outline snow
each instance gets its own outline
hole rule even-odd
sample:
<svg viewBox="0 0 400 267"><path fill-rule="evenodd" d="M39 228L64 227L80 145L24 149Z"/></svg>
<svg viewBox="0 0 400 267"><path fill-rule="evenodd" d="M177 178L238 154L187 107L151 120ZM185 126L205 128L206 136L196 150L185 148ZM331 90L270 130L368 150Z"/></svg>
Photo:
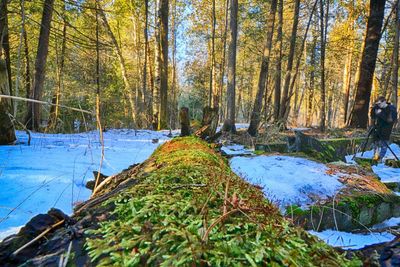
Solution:
<svg viewBox="0 0 400 267"><path fill-rule="evenodd" d="M373 226L372 228L374 229L378 229L391 227L395 227L400 226L400 217L393 217L391 218L386 220L380 223Z"/></svg>
<svg viewBox="0 0 400 267"><path fill-rule="evenodd" d="M52 207L59 208L68 214L72 214L72 208L76 202L87 200L92 192L85 188L86 181L93 179L92 171L98 171L101 154L101 148L97 131L77 134L52 134L32 133L31 147L25 144L10 146L0 146L0 238L17 230L19 226L23 225L36 214L45 213ZM160 144L168 140L168 131L159 132L142 130L136 132L132 130L110 130L104 133L105 153L105 159L101 171L104 175L111 175L117 173L135 163L140 163L147 159ZM16 132L19 142L27 142L27 137L24 132Z"/></svg>
<svg viewBox="0 0 400 267"><path fill-rule="evenodd" d="M385 163L381 163L376 165L372 166L374 173L378 175L382 182L400 182L400 168L392 168L385 165L383 164ZM400 147L396 144L390 144L389 146L398 157L400 157ZM365 151L363 155L363 158L372 158L374 154L373 150L368 150L370 151ZM384 159L394 159L394 157L388 148L386 155ZM352 159L354 155L348 155L350 156L346 156L346 161L349 163L355 163ZM361 152L356 154L357 157L361 157Z"/></svg>
<svg viewBox="0 0 400 267"><path fill-rule="evenodd" d="M222 151L227 155L233 156L242 155L249 155L253 154L253 151L248 149L247 149L242 145L232 144L234 145L230 145L221 147L221 151Z"/></svg>
<svg viewBox="0 0 400 267"><path fill-rule="evenodd" d="M332 230L326 230L321 232L309 231L308 232L313 235L321 239L328 244L332 246L338 247L342 247L344 249L360 249L368 245L380 243L389 242L395 239L395 236L389 233L379 233L357 234L351 233Z"/></svg>
<svg viewBox="0 0 400 267"><path fill-rule="evenodd" d="M325 173L328 169L324 164L315 162L304 158L285 156L268 156L263 155L252 157L235 157L230 160L231 167L234 172L251 183L256 184L261 186L267 198L276 202L282 211L286 206L295 204L304 208L308 205L312 204L318 199L322 199L335 194L343 185L338 180L339 176Z"/></svg>

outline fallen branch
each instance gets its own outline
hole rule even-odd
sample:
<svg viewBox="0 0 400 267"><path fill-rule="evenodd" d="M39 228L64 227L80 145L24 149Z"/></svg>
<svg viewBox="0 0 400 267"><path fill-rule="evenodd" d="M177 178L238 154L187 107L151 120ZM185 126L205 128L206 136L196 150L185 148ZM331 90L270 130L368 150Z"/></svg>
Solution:
<svg viewBox="0 0 400 267"><path fill-rule="evenodd" d="M49 102L26 98L0 94L0 98L12 99L17 100L28 102L36 103L45 105L54 106L58 106L58 107L67 109L75 111L81 112L92 115L96 115L93 112L85 110L67 106L58 104L54 104Z"/></svg>

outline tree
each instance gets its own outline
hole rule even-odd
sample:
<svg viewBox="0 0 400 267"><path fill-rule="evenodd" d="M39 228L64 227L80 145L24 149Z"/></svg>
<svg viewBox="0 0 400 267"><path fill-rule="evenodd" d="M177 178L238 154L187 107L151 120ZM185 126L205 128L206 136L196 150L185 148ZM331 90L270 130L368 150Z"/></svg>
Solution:
<svg viewBox="0 0 400 267"><path fill-rule="evenodd" d="M372 85L378 51L381 35L381 30L383 22L385 4L386 0L370 0L370 11L366 29L366 33L360 66L359 76L357 81L355 101L349 122L349 127L366 128L368 124L368 115L371 92Z"/></svg>
<svg viewBox="0 0 400 267"><path fill-rule="evenodd" d="M260 117L262 106L262 102L264 98L267 76L268 78L269 65L272 43L273 33L274 29L275 15L277 7L277 0L272 0L271 5L267 27L267 36L261 63L259 78L258 83L258 88L255 101L254 102L253 110L251 116L250 124L248 130L248 132L251 136L255 136L257 133L260 121Z"/></svg>
<svg viewBox="0 0 400 267"><path fill-rule="evenodd" d="M237 20L238 14L238 0L230 0L230 24L229 35L228 58L227 67L228 71L227 90L227 112L223 127L223 131L230 132L236 132L235 121L235 98L236 76L236 70L237 36L237 28L238 24Z"/></svg>
<svg viewBox="0 0 400 267"><path fill-rule="evenodd" d="M392 98L391 100L393 104L397 107L398 103L398 78L399 62L398 64L399 56L399 46L400 24L400 1L396 1L394 9L395 9L395 37L393 51L393 60L392 81Z"/></svg>
<svg viewBox="0 0 400 267"><path fill-rule="evenodd" d="M321 113L320 130L325 132L326 110L326 103L325 72L325 68L326 46L326 40L327 22L329 6L329 0L327 3L327 9L325 13L324 10L324 0L320 0L320 27L321 35L320 39L321 55L320 63L321 73L321 84L320 82L321 90Z"/></svg>
<svg viewBox="0 0 400 267"><path fill-rule="evenodd" d="M0 28L1 46L5 57L7 72L9 87L10 94L12 95L12 89L11 68L10 48L9 37L8 16L8 0L1 0L0 5Z"/></svg>
<svg viewBox="0 0 400 267"><path fill-rule="evenodd" d="M36 60L35 65L35 74L33 88L31 97L36 100L41 100L45 77L46 63L48 53L50 32L52 16L53 12L54 0L45 0L43 7L43 11L38 45ZM34 130L38 130L40 125L41 115L40 105L38 103L34 103L30 102L28 105L27 115L25 121L28 129Z"/></svg>
<svg viewBox="0 0 400 267"><path fill-rule="evenodd" d="M299 18L300 4L300 0L295 0L294 13L293 23L292 27L292 31L290 41L290 45L287 64L285 77L284 82L283 92L281 100L280 111L280 119L283 119L285 117L286 111L290 102L289 90L291 78L291 74L293 66L294 56L296 44L297 33Z"/></svg>
<svg viewBox="0 0 400 267"><path fill-rule="evenodd" d="M160 15L160 40L161 54L159 58L160 62L159 61L160 67L160 108L159 129L166 129L168 126L168 28L169 6L169 0L160 0L160 11L159 9Z"/></svg>
<svg viewBox="0 0 400 267"><path fill-rule="evenodd" d="M274 94L274 120L278 122L280 111L281 92L282 60L282 44L283 46L282 37L283 13L283 0L279 0L278 9L278 24L277 33L278 51L278 55L277 59L275 75Z"/></svg>

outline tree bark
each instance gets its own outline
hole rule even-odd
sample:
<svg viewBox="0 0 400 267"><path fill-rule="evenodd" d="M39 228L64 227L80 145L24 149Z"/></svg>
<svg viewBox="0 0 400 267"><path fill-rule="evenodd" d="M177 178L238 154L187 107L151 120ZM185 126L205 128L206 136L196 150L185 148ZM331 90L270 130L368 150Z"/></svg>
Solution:
<svg viewBox="0 0 400 267"><path fill-rule="evenodd" d="M145 44L143 71L142 75L143 75L142 85L144 97L144 104L145 112L146 116L145 117L147 122L146 125L148 127L151 121L150 119L152 114L148 112L150 112L149 105L150 107L150 97L147 84L147 72L149 52L148 27L148 14L149 0L144 0L145 6L145 21L143 33L144 35L144 46Z"/></svg>
<svg viewBox="0 0 400 267"><path fill-rule="evenodd" d="M16 140L14 127L9 115L12 109L11 100L0 97L0 145L5 145L13 143ZM0 58L0 93L6 95L10 95L9 84L8 74L6 61Z"/></svg>
<svg viewBox="0 0 400 267"><path fill-rule="evenodd" d="M323 21L328 18L327 17L328 12L329 8L329 0L327 6L326 14L325 15L324 8L325 2L324 0L320 0L320 27L321 35L320 39L321 55L320 67L321 69L321 84L320 82L321 90L321 108L320 129L323 133L324 132L326 127L325 123L326 121L326 103L325 72L325 57L326 39L327 21Z"/></svg>
<svg viewBox="0 0 400 267"><path fill-rule="evenodd" d="M215 66L215 38L216 18L216 5L215 0L212 0L212 20L211 27L212 25L211 48L211 62L210 73L209 94L209 104L210 108L211 106L218 107L218 95L216 91L216 87Z"/></svg>
<svg viewBox="0 0 400 267"><path fill-rule="evenodd" d="M289 104L290 99L289 98L289 89L291 78L291 74L293 66L294 56L296 43L298 24L299 18L300 4L300 0L295 0L294 13L293 23L291 36L290 43L287 66L286 71L283 90L283 94L281 99L280 112L280 119L283 119L285 115L287 107Z"/></svg>
<svg viewBox="0 0 400 267"><path fill-rule="evenodd" d="M269 18L267 25L267 35L262 58L258 83L258 88L251 116L250 123L248 130L248 132L251 136L255 136L257 134L260 121L262 106L262 101L263 101L266 88L266 81L268 76L269 70L269 65L272 43L274 28L275 19L275 15L277 7L277 0L272 0L270 9Z"/></svg>
<svg viewBox="0 0 400 267"><path fill-rule="evenodd" d="M238 0L230 0L230 26L229 35L228 58L228 62L227 66L228 70L227 93L227 112L223 127L223 131L232 133L236 132L235 121L235 98L236 76L236 67L237 33L237 28L238 6Z"/></svg>
<svg viewBox="0 0 400 267"><path fill-rule="evenodd" d="M316 49L317 39L315 35L315 29L313 32L313 38L311 51L310 64L311 71L310 72L310 83L309 87L308 104L307 114L306 121L306 126L308 127L312 126L313 114L314 91L315 83L315 73L316 55L315 51Z"/></svg>
<svg viewBox="0 0 400 267"><path fill-rule="evenodd" d="M4 51L1 52L0 53L4 52L4 54L6 62L7 72L9 87L10 95L13 95L12 86L11 66L10 49L9 37L8 20L8 0L1 0L0 5L0 31L1 45ZM11 100L11 104L12 106L12 102Z"/></svg>
<svg viewBox="0 0 400 267"><path fill-rule="evenodd" d="M395 9L395 36L393 52L393 60L392 81L392 96L391 100L393 104L397 107L398 101L398 78L399 62L398 64L399 56L399 42L400 20L400 13L399 15L400 9L400 1L398 1L394 4L396 4Z"/></svg>
<svg viewBox="0 0 400 267"><path fill-rule="evenodd" d="M46 64L48 52L51 24L54 4L54 0L45 0L44 3L43 12L40 30L39 40L36 59L35 66L35 74L33 87L32 94L32 98L36 100L41 100L43 91L45 76ZM29 102L28 107L26 121L27 128L31 130L38 130L40 125L41 115L41 108L39 104Z"/></svg>
<svg viewBox="0 0 400 267"><path fill-rule="evenodd" d="M191 133L190 125L190 121L189 108L185 107L183 107L180 109L179 116L181 127L181 132L180 136L189 136Z"/></svg>
<svg viewBox="0 0 400 267"><path fill-rule="evenodd" d="M370 0L370 13L368 19L366 31L366 36L364 42L364 48L362 53L362 57L360 65L360 71L357 84L355 101L349 122L349 127L366 128L368 125L368 115L371 92L373 77L375 69L376 61L381 35L381 30L384 16L385 0Z"/></svg>
<svg viewBox="0 0 400 267"><path fill-rule="evenodd" d="M169 0L161 0L160 7L160 47L161 45L160 67L160 110L159 129L166 129L168 126L168 65L168 29L169 7Z"/></svg>
<svg viewBox="0 0 400 267"><path fill-rule="evenodd" d="M282 50L283 46L282 37L283 13L283 0L279 0L278 9L278 26L277 31L278 53L275 76L274 91L274 120L278 122L280 111L281 93L282 61Z"/></svg>

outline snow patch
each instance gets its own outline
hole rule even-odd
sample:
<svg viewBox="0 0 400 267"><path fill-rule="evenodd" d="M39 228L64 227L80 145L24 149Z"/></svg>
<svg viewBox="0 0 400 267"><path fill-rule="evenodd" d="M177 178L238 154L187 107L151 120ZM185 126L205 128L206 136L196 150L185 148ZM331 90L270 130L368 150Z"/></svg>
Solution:
<svg viewBox="0 0 400 267"><path fill-rule="evenodd" d="M395 168L389 167L385 165L381 162L380 164L372 166L372 168L375 174L377 174L380 178L382 182L400 182L400 168ZM396 144L390 144L389 146L398 157L400 157L400 147ZM363 158L372 158L374 155L374 151L372 150L364 151ZM388 148L386 155L384 159L395 159L395 158ZM349 163L356 163L352 160L353 156L354 155L348 155L345 160ZM361 152L360 152L356 154L357 157L361 157Z"/></svg>
<svg viewBox="0 0 400 267"><path fill-rule="evenodd" d="M235 156L242 155L252 155L253 153L253 151L245 148L243 145L239 145L235 144L234 145L230 145L221 147L221 151L227 155Z"/></svg>
<svg viewBox="0 0 400 267"><path fill-rule="evenodd" d="M400 217L393 217L391 218L386 220L381 223L377 224L372 227L374 229L380 229L384 228L400 226Z"/></svg>
<svg viewBox="0 0 400 267"><path fill-rule="evenodd" d="M389 233L377 233L359 234L355 234L351 233L332 230L326 230L321 232L309 231L308 232L313 235L321 239L328 244L332 246L338 247L342 247L344 249L360 249L366 246L375 244L380 243L389 242L395 239L395 236Z"/></svg>
<svg viewBox="0 0 400 267"><path fill-rule="evenodd" d="M251 183L262 186L266 197L277 203L281 210L284 210L286 206L295 204L304 207L313 204L316 200L326 198L333 195L343 186L338 180L339 176L327 174L328 167L321 163L319 163L303 158L284 156L267 156L263 155L252 157L235 157L231 159L230 164L233 171L237 174Z"/></svg>
<svg viewBox="0 0 400 267"><path fill-rule="evenodd" d="M85 188L85 183L93 178L92 171L98 171L101 154L101 148L98 132L91 132L75 134L54 134L32 133L31 147L26 145L27 137L25 133L18 131L17 136L20 144L12 146L0 146L0 232L25 224L34 216L40 213L46 213L52 207L58 208L71 215L74 204L88 199L92 191ZM101 171L104 175L111 175L119 172L135 163L140 163L147 159L159 145L170 139L167 135L169 131L154 132L156 131L120 129L122 130L109 130L104 133L105 157ZM173 135L180 134L174 130Z"/></svg>

